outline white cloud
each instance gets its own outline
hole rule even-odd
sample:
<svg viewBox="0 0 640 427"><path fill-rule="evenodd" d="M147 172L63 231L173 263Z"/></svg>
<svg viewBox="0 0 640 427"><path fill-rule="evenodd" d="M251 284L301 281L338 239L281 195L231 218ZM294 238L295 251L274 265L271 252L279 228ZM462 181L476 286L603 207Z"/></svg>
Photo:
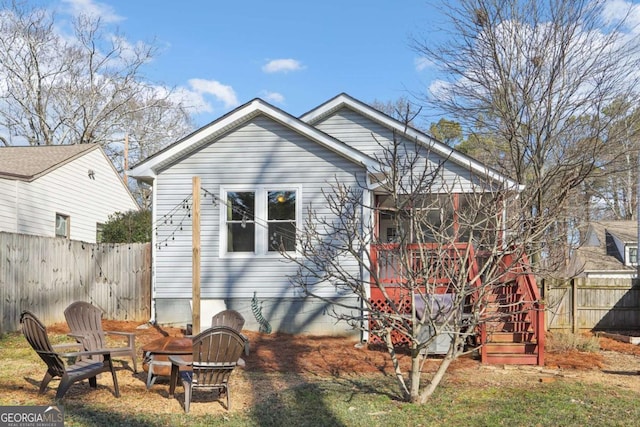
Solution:
<svg viewBox="0 0 640 427"><path fill-rule="evenodd" d="M169 95L170 99L177 103L184 105L188 110L192 114L210 113L214 110L210 102L206 100L203 94L189 89L185 87L177 87Z"/></svg>
<svg viewBox="0 0 640 427"><path fill-rule="evenodd" d="M603 10L603 16L605 20L610 23L625 19L627 28L631 30L634 34L639 31L638 27L640 24L640 6L631 2L624 0L610 0L605 3Z"/></svg>
<svg viewBox="0 0 640 427"><path fill-rule="evenodd" d="M192 91L201 96L208 95L212 95L218 100L223 102L226 108L231 108L236 106L239 104L235 92L231 86L222 84L220 82L213 80L208 80L195 78L188 81Z"/></svg>
<svg viewBox="0 0 640 427"><path fill-rule="evenodd" d="M431 82L429 86L429 92L432 96L436 98L440 98L449 96L452 87L451 83L444 81L445 80L436 79Z"/></svg>
<svg viewBox="0 0 640 427"><path fill-rule="evenodd" d="M266 90L261 92L261 97L270 102L276 103L279 104L283 104L285 100L285 99L283 95L277 92L273 92L267 91Z"/></svg>
<svg viewBox="0 0 640 427"><path fill-rule="evenodd" d="M63 0L63 3L65 3L69 6L71 14L76 16L84 14L93 17L99 17L104 23L115 23L124 20L124 18L116 14L114 9L112 6L92 0Z"/></svg>
<svg viewBox="0 0 640 427"><path fill-rule="evenodd" d="M432 67L434 64L427 58L421 57L419 57L414 59L414 63L416 71L420 72L423 71L428 68Z"/></svg>
<svg viewBox="0 0 640 427"><path fill-rule="evenodd" d="M262 68L263 72L268 73L279 73L277 72L287 73L293 71L299 71L305 68L300 61L293 59L277 59L267 62Z"/></svg>

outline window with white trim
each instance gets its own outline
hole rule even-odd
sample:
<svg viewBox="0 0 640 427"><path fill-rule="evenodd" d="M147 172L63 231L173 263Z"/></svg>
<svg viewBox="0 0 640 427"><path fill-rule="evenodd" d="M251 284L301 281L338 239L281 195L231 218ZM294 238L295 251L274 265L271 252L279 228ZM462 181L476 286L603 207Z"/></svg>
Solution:
<svg viewBox="0 0 640 427"><path fill-rule="evenodd" d="M104 228L104 224L102 223L96 223L96 243L102 243L103 241Z"/></svg>
<svg viewBox="0 0 640 427"><path fill-rule="evenodd" d="M236 190L228 189L224 193L224 217L225 229L224 242L226 249L226 253L251 253L261 255L278 253L280 250L295 251L295 237L299 214L298 190L289 188L271 188L255 190Z"/></svg>
<svg viewBox="0 0 640 427"><path fill-rule="evenodd" d="M627 259L627 265L633 266L637 266L638 264L638 250L637 246L631 246L627 247L628 254Z"/></svg>
<svg viewBox="0 0 640 427"><path fill-rule="evenodd" d="M55 237L62 237L69 238L70 221L69 216L57 213L56 212L55 223Z"/></svg>

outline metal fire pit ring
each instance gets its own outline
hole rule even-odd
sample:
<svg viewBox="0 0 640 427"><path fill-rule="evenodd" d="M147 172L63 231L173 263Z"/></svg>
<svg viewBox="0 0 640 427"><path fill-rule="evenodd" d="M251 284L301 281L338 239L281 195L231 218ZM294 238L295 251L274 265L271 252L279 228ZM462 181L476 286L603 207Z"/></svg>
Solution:
<svg viewBox="0 0 640 427"><path fill-rule="evenodd" d="M143 355L143 369L148 373L146 386L148 390L154 384L157 377L160 376L170 377L171 373L171 363L168 356L177 355L192 355L192 339L183 337L163 337L149 343L142 347Z"/></svg>

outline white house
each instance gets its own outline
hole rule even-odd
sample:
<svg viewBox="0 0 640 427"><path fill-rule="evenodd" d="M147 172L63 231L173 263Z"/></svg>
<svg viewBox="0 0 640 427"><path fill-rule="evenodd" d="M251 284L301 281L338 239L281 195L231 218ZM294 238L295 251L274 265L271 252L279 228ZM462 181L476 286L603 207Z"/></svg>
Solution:
<svg viewBox="0 0 640 427"><path fill-rule="evenodd" d="M61 237L94 243L101 231L101 227L113 213L140 209L137 203L111 162L98 144L82 144L78 145L35 146L16 146L0 148L0 231L50 237Z"/></svg>
<svg viewBox="0 0 640 427"><path fill-rule="evenodd" d="M372 182L381 165L374 159L381 145L392 143L395 134L428 148L429 162L444 164L440 178L449 191L467 192L475 182L496 182L518 189L516 184L487 167L418 131L345 94L341 94L298 118L283 111L260 99L254 99L151 156L132 168L130 175L153 186L153 215L154 221L152 310L158 323L186 324L191 322L192 272L192 253L191 205L193 198L193 177L200 177L201 188L196 190L201 198L200 266L201 274L200 292L202 325L207 325L212 314L224 307L240 311L247 320L246 328L257 329L265 318L274 330L292 333L349 334L345 327L326 314L327 306L320 301L305 299L289 284L288 276L296 272L296 266L283 262L282 256L269 245L270 226L285 223L292 231L301 227L309 205L321 215L331 215L322 193L335 180L349 184ZM375 193L375 185L363 194L372 203L384 203L384 195ZM279 203L285 205L286 216L274 217L269 207ZM335 295L328 288L326 296L338 299L356 297ZM452 213L444 212L444 220L452 219ZM383 232L394 233L382 224ZM354 265L354 274L361 274Z"/></svg>

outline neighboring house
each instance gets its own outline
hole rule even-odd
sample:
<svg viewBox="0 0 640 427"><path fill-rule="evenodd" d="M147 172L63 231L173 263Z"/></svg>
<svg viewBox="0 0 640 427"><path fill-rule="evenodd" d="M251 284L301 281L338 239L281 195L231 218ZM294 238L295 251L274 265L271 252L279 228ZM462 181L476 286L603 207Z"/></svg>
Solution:
<svg viewBox="0 0 640 427"><path fill-rule="evenodd" d="M636 277L638 265L638 221L608 221L590 222L583 243L576 249L570 261L567 277L573 277L623 279Z"/></svg>
<svg viewBox="0 0 640 427"><path fill-rule="evenodd" d="M35 146L16 146L0 148L0 231L50 237L61 237L93 243L97 241L103 225L113 213L140 209L137 203L111 162L98 144L82 144L78 145Z"/></svg>

